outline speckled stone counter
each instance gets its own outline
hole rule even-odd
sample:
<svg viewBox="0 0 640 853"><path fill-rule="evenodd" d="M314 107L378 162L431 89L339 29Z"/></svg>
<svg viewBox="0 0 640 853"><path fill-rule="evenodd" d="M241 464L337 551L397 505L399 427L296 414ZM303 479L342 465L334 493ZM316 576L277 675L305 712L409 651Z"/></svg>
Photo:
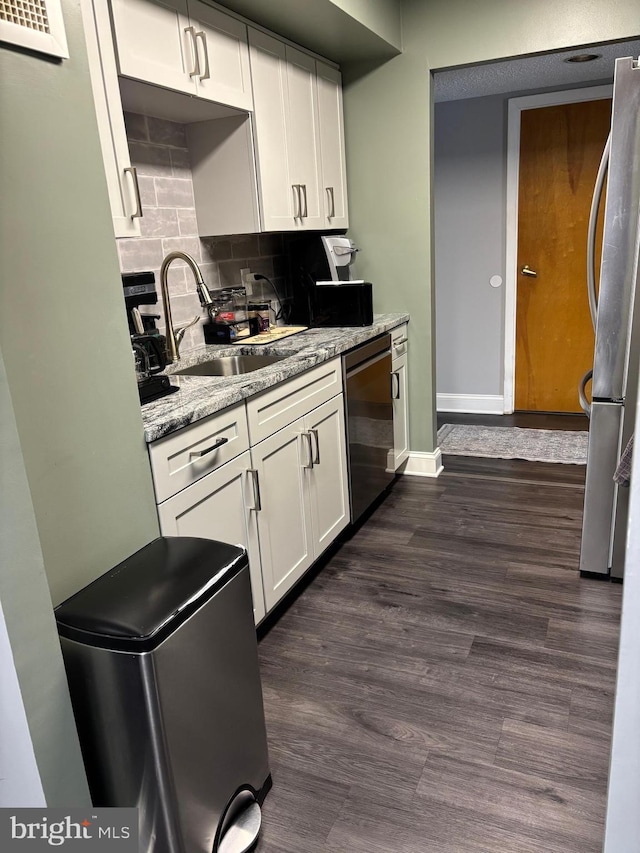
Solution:
<svg viewBox="0 0 640 853"><path fill-rule="evenodd" d="M373 326L362 327L310 329L268 345L205 346L196 352L183 356L180 363L167 368L167 373L222 356L237 355L273 355L286 356L283 360L250 373L229 377L171 376L171 384L179 386L179 391L142 406L145 440L149 443L221 410L259 393L308 369L341 354L366 341L407 322L409 314L376 314Z"/></svg>

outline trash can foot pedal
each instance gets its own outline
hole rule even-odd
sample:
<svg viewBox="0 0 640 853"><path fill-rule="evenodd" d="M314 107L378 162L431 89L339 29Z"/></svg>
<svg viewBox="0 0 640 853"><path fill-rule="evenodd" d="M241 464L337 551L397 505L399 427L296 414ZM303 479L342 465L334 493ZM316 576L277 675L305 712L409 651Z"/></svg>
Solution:
<svg viewBox="0 0 640 853"><path fill-rule="evenodd" d="M225 818L220 842L217 849L219 853L247 853L256 842L261 826L261 810L252 793L245 790L238 794L229 809Z"/></svg>

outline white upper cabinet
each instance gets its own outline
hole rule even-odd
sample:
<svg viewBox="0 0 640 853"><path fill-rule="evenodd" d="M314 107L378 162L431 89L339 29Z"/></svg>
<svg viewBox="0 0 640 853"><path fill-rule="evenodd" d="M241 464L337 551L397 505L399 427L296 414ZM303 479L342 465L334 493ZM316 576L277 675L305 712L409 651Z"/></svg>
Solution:
<svg viewBox="0 0 640 853"><path fill-rule="evenodd" d="M198 96L240 109L253 110L253 100L247 40L247 28L245 24L197 0L189 0L189 10L191 25L196 27L196 42L200 53L201 73L196 78Z"/></svg>
<svg viewBox="0 0 640 853"><path fill-rule="evenodd" d="M348 224L346 176L341 74L339 70L316 60L317 78L318 106L322 176L323 227L332 228L346 228Z"/></svg>
<svg viewBox="0 0 640 853"><path fill-rule="evenodd" d="M81 6L86 40L90 75L115 236L120 237L139 236L142 213L136 171L131 165L120 97L115 59L107 7L102 0L82 0Z"/></svg>
<svg viewBox="0 0 640 853"><path fill-rule="evenodd" d="M339 73L329 66L263 32L249 28L249 45L254 94L254 128L262 224L264 231L339 228L347 226L342 105Z"/></svg>
<svg viewBox="0 0 640 853"><path fill-rule="evenodd" d="M306 228L315 229L323 227L323 219L320 208L320 167L320 134L318 118L315 60L306 54L286 45L288 93L290 118L289 125L289 153L291 165L291 178L298 189L299 199L297 213L298 222Z"/></svg>
<svg viewBox="0 0 640 853"><path fill-rule="evenodd" d="M252 106L251 80L249 67L246 26L241 22L197 0L172 0L166 3L155 0L110 0L118 54L119 70L121 75L240 109L250 110Z"/></svg>
<svg viewBox="0 0 640 853"><path fill-rule="evenodd" d="M250 56L254 98L254 126L257 166L259 177L261 218L263 230L269 231L288 230L294 226L299 206L299 196L293 180L288 149L290 114L289 108L286 53L285 45L277 39L250 28L249 33Z"/></svg>

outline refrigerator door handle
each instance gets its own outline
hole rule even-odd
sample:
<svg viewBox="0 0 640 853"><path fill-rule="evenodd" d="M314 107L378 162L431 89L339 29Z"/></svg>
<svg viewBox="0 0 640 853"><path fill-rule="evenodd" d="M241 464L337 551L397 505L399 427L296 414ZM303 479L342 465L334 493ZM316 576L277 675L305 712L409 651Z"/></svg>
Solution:
<svg viewBox="0 0 640 853"><path fill-rule="evenodd" d="M582 409L589 418L591 414L591 406L586 396L586 386L593 376L593 369L589 369L584 375L580 381L578 390L579 394L579 401Z"/></svg>
<svg viewBox="0 0 640 853"><path fill-rule="evenodd" d="M599 167L596 179L592 201L588 226L587 253L587 285L590 311L594 330L596 326L597 303L596 288L595 253L596 234L598 214L606 175L608 170L611 141L611 133L609 133ZM584 387L581 382L581 390Z"/></svg>

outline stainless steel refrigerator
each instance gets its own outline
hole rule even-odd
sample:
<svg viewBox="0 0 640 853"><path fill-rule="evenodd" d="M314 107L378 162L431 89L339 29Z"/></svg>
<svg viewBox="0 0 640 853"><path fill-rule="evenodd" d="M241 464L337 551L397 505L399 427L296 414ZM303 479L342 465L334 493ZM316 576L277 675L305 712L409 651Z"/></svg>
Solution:
<svg viewBox="0 0 640 853"><path fill-rule="evenodd" d="M630 57L616 60L614 82L611 131L597 178L589 232L589 296L596 333L592 384L592 401L589 407L583 391L589 375L584 377L580 392L583 406L590 416L590 423L580 566L581 574L621 578L623 574L628 510L628 490L617 486L612 479L621 453L634 430L640 353L640 299L635 299L638 282L638 258L640 242L640 65ZM606 176L606 198L599 288L597 294L593 261L597 212Z"/></svg>

